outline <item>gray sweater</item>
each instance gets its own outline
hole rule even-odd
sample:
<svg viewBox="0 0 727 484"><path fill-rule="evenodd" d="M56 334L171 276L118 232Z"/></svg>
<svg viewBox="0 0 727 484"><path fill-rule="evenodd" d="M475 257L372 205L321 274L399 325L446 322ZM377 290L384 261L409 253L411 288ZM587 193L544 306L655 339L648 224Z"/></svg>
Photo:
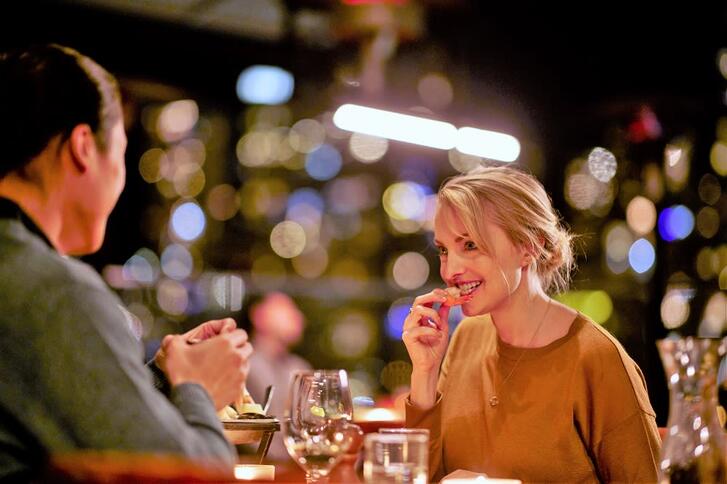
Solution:
<svg viewBox="0 0 727 484"><path fill-rule="evenodd" d="M143 364L143 348L132 334L117 298L92 268L74 259L60 256L25 216L8 217L9 200L0 200L0 477L28 475L41 467L48 454L85 449L106 449L179 454L194 458L212 457L233 464L235 457L234 449L226 440L209 396L201 386L194 384L177 385L166 396L155 387L153 373Z"/></svg>

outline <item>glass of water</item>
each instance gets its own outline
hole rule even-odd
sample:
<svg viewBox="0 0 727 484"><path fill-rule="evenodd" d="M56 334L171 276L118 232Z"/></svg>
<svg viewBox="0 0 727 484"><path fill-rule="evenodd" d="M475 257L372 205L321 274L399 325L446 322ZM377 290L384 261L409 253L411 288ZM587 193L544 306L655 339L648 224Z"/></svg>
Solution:
<svg viewBox="0 0 727 484"><path fill-rule="evenodd" d="M426 484L428 480L428 436L423 433L405 432L407 433L374 433L366 435L365 442L364 479L367 484Z"/></svg>

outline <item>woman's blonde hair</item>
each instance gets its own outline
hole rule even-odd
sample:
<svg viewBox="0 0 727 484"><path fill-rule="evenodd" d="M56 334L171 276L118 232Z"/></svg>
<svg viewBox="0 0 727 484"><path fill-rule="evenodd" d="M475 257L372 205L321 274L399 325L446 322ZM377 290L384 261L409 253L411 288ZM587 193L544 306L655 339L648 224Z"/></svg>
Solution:
<svg viewBox="0 0 727 484"><path fill-rule="evenodd" d="M507 166L480 167L466 174L453 177L444 182L438 193L438 203L440 207L453 209L465 227L469 236L484 252L494 256L492 245L486 235L485 221L489 220L504 230L513 244L519 247L525 247L532 254L534 267L545 292L561 292L567 289L570 281L570 274L575 265L572 243L573 236L562 224L543 186L534 176Z"/></svg>

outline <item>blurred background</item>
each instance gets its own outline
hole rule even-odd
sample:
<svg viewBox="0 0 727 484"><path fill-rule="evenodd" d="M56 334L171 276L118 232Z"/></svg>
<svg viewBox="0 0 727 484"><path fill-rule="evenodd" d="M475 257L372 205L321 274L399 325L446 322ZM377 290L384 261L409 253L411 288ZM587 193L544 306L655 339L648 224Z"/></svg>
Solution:
<svg viewBox="0 0 727 484"><path fill-rule="evenodd" d="M666 425L669 395L654 341L671 333L722 336L727 322L727 195L727 4L694 2L671 6L639 2L568 6L544 2L492 2L466 0L69 0L40 2L4 2L0 9L0 49L41 42L64 43L92 57L118 77L125 95L128 138L126 189L111 219L104 248L89 259L139 319L139 330L151 349L165 333L182 331L201 321L230 314L250 330L249 307L275 290L290 295L304 316L305 330L294 351L316 367L348 369L356 402L387 406L409 383L410 363L400 337L404 317L414 296L441 286L431 230L433 197L443 179L483 163L513 162L540 177L567 224L578 234L578 268L571 291L558 297L602 324L618 338L644 371L659 425ZM504 134L517 139L504 154L476 144L425 146L340 129L332 117L343 104L357 104Z"/></svg>

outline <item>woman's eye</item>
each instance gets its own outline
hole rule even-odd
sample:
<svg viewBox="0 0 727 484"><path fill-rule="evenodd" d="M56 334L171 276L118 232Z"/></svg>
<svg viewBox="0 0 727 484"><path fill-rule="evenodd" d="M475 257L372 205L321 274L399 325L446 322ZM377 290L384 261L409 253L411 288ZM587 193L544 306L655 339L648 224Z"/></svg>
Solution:
<svg viewBox="0 0 727 484"><path fill-rule="evenodd" d="M472 241L466 241L464 244L465 251L466 250L477 250L477 248L476 244Z"/></svg>
<svg viewBox="0 0 727 484"><path fill-rule="evenodd" d="M447 252L446 248L442 247L437 247L438 254L441 258L441 256L445 256L447 253Z"/></svg>

